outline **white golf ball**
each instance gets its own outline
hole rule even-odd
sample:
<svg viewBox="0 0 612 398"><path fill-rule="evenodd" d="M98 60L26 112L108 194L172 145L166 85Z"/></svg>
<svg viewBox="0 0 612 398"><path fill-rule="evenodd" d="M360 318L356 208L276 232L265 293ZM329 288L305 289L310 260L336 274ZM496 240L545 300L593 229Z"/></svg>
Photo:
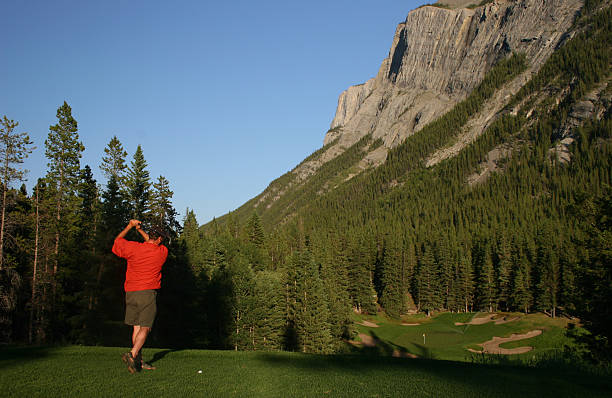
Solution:
<svg viewBox="0 0 612 398"><path fill-rule="evenodd" d="M199 370L198 373L201 374L202 372L202 370Z"/></svg>

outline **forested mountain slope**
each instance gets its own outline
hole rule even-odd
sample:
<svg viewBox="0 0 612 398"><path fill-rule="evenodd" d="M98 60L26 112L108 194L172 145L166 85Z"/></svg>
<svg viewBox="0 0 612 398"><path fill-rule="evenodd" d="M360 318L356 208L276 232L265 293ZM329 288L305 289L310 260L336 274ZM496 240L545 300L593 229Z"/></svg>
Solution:
<svg viewBox="0 0 612 398"><path fill-rule="evenodd" d="M255 207L267 222L267 214L279 214L269 219L274 224L291 215L293 210L312 199L310 192L323 193L332 189L341 182L385 161L389 149L395 147L464 100L483 80L486 74L495 64L515 53L525 56L526 66L501 78L487 95L485 107L484 100L460 127L462 134L455 132L459 145L448 149L453 156L487 128L512 97L540 68L546 59L573 34L569 30L581 5L577 0L540 1L536 0L491 2L480 7L450 9L431 6L422 7L410 12L404 23L398 25L388 57L383 61L376 77L361 85L351 87L340 95L335 116L324 140L325 146L288 173L271 184L264 192L237 212L245 218ZM431 164L451 155L436 153L432 157ZM326 171L320 168L331 162L337 166L328 166ZM359 153L352 155L345 152L353 152L356 146Z"/></svg>
<svg viewBox="0 0 612 398"><path fill-rule="evenodd" d="M601 221L610 200L612 134L611 109L611 10L609 1L524 1L495 1L470 9L418 8L398 29L390 55L376 78L343 94L325 146L239 209L195 231L193 222L185 225L190 234L188 250L206 272L215 272L217 261L247 263L254 278L276 276L286 319L298 342L309 333L298 328L307 324L319 331L306 339L312 346L299 347L305 351L326 346L329 337L339 338L348 323L347 308L371 313L381 308L394 318L411 308L421 311L542 310L554 316L559 310L580 315L587 311L604 311L602 318L610 320L604 291L585 293L590 280L609 277L599 238L609 226ZM426 44L426 32L442 25L422 25L418 39L408 34L413 19L432 21L441 16L457 22L457 30ZM433 56L424 62L407 48L422 40L419 48L445 48L431 55L462 51L441 73L432 73L445 60ZM317 311L318 328L299 317L316 316L308 311ZM300 293L312 301L299 301ZM481 38L478 48L469 47Z"/></svg>

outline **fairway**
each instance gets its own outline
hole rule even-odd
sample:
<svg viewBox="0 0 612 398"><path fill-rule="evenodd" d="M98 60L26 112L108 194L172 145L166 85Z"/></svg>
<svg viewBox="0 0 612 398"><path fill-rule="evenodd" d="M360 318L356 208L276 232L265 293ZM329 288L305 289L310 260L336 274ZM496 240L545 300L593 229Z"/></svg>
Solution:
<svg viewBox="0 0 612 398"><path fill-rule="evenodd" d="M609 379L543 369L478 365L459 362L393 358L362 355L322 356L280 352L271 353L195 350L171 350L149 349L145 352L145 360L150 359L158 369L133 375L128 373L120 358L123 348L70 346L53 348L3 348L0 352L0 383L3 397L52 397L85 396L89 397L136 396L170 397L181 396L232 397L402 397L407 396L442 397L481 397L606 396L612 386Z"/></svg>
<svg viewBox="0 0 612 398"><path fill-rule="evenodd" d="M524 334L535 331L542 331L536 336L522 340L504 343L501 348L530 347L527 353L516 355L509 355L507 359L519 361L547 356L562 351L565 345L571 346L574 342L564 335L568 320L563 318L551 318L543 314L499 313L494 314L482 313L465 313L459 314L441 313L431 317L421 315L407 316L401 320L390 320L381 315L373 316L354 315L357 331L362 335L370 336L380 342L376 348L364 348L365 351L377 351L382 354L396 351L408 353L423 358L472 362L475 355L467 349L479 351L483 348L479 345L497 337L507 337L513 334ZM491 319L487 322L477 324L487 318ZM468 324L474 321L476 324Z"/></svg>

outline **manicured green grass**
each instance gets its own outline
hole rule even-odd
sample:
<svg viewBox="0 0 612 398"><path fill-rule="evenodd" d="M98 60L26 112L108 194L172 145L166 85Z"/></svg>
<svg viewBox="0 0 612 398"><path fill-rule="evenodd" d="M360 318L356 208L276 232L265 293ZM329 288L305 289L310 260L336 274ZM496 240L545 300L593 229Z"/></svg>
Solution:
<svg viewBox="0 0 612 398"><path fill-rule="evenodd" d="M560 318L552 319L543 314L500 313L499 317L504 316L508 318L519 317L519 320L497 325L493 322L486 323L481 325L455 325L456 322L467 323L475 317L482 317L488 315L484 313L453 314L449 313L442 313L428 318L423 315L419 315L404 317L401 321L388 319L381 315L371 316L355 316L354 321L359 322L366 319L380 326L375 328L356 324L357 331L374 337L381 341L381 345L418 355L418 357L458 361L470 361L474 360L474 354L469 352L466 348L481 349L478 343L483 343L495 337L507 337L514 333L520 334L538 329L544 331L541 335L528 339L502 344L501 348L510 348L526 346L535 348L527 354L513 355L513 359L530 358L541 355L548 355L553 351L561 351L565 345L572 346L572 341L564 335L564 329L568 321ZM419 326L403 326L401 323L419 323Z"/></svg>
<svg viewBox="0 0 612 398"><path fill-rule="evenodd" d="M459 362L393 358L362 355L319 356L294 353L278 353L187 350L180 351L149 349L144 354L158 369L133 375L128 373L120 358L122 348L69 346L50 348L0 348L0 395L10 397L66 397L73 396L96 397L129 397L133 396L170 397L196 396L209 397L404 397L413 396L444 397L482 397L606 396L612 387L611 379L575 373L523 367L489 366Z"/></svg>

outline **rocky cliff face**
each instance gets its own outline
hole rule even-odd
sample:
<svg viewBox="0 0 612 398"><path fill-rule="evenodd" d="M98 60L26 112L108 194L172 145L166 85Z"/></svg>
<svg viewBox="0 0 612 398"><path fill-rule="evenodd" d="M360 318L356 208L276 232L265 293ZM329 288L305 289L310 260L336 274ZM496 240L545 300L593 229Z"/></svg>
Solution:
<svg viewBox="0 0 612 398"><path fill-rule="evenodd" d="M351 87L340 95L335 116L323 144L333 144L318 158L302 164L293 171L301 180L316 172L320 165L330 160L368 134L383 140L384 145L367 154L360 167L374 166L384 161L388 149L398 144L431 121L445 113L466 96L476 87L493 64L512 52L524 53L530 65L529 70L503 95L497 97L497 103L487 106L488 115L480 115L484 124L473 123L472 139L484 127L528 77L537 70L563 40L582 4L581 0L498 0L475 9L459 8L451 9L432 6L425 6L412 11L397 28L388 57L383 61L376 77L363 84ZM466 2L456 1L454 6L460 6Z"/></svg>

